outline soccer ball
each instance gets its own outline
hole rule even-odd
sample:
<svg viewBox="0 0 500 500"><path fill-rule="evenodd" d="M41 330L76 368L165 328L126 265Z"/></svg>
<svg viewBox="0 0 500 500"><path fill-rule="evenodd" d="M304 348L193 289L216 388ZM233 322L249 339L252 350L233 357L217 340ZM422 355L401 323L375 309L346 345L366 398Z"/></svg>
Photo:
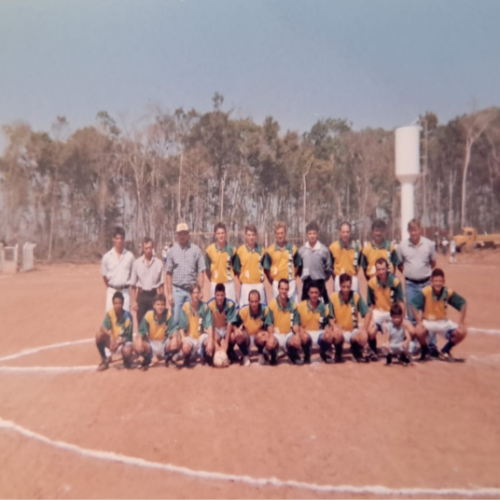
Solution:
<svg viewBox="0 0 500 500"><path fill-rule="evenodd" d="M213 363L214 367L219 368L224 368L229 366L229 360L225 351L221 350L217 350L214 355L213 359Z"/></svg>

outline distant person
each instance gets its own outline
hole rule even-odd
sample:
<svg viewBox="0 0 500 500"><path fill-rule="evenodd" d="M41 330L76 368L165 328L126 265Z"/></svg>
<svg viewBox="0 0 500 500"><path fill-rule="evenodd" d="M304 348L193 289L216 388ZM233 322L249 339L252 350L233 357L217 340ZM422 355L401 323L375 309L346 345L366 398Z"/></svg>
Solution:
<svg viewBox="0 0 500 500"><path fill-rule="evenodd" d="M249 304L249 295L252 290L258 291L262 304L267 304L266 293L264 285L265 276L263 264L264 264L265 252L264 248L257 242L257 227L253 224L247 224L245 227L245 237L246 243L240 246L237 251L234 263L234 270L240 283L240 293L239 306L242 307Z"/></svg>
<svg viewBox="0 0 500 500"><path fill-rule="evenodd" d="M456 243L454 239L451 239L450 246L450 261L449 259L450 264L456 264L457 262L456 257L456 253L457 247Z"/></svg>
<svg viewBox="0 0 500 500"><path fill-rule="evenodd" d="M123 228L119 227L115 227L112 234L113 248L103 256L101 266L101 274L107 289L106 300L106 311L109 311L113 306L113 297L116 291L120 291L124 298L124 302L123 306L126 311L130 311L130 294L129 289L134 259L133 253L125 249L125 232Z"/></svg>
<svg viewBox="0 0 500 500"><path fill-rule="evenodd" d="M372 223L372 240L365 243L362 251L361 262L361 266L363 269L367 280L375 276L376 272L375 264L378 259L383 258L388 262L389 268L389 272L395 273L396 269L399 264L399 259L397 255L395 245L386 239L386 231L387 227L385 221L378 219Z"/></svg>
<svg viewBox="0 0 500 500"><path fill-rule="evenodd" d="M449 242L446 237L443 237L442 241L441 242L442 253L445 257L446 256L448 252L448 248Z"/></svg>
<svg viewBox="0 0 500 500"><path fill-rule="evenodd" d="M277 222L275 225L275 231L276 243L268 247L264 261L264 269L267 277L273 289L273 298L276 299L279 294L278 285L281 280L287 280L289 285L288 288L288 295L294 303L298 303L298 298L296 280L302 262L296 246L288 242L286 238L287 232L287 228L285 222Z"/></svg>
<svg viewBox="0 0 500 500"><path fill-rule="evenodd" d="M185 303L189 302L190 298L189 288L193 285L198 283L202 291L204 282L205 262L202 252L197 245L190 243L189 230L188 225L184 223L178 223L176 230L177 243L168 251L168 255L166 267L166 281L169 306L173 307L175 322L179 321L180 313Z"/></svg>
<svg viewBox="0 0 500 500"><path fill-rule="evenodd" d="M351 240L351 224L345 220L340 226L339 235L339 239L331 244L329 248L332 258L332 276L334 280L334 291L340 291L340 283L339 279L342 274L347 273L351 278L352 290L359 292L359 284L357 275L360 266L361 254L361 248L359 242Z"/></svg>
<svg viewBox="0 0 500 500"><path fill-rule="evenodd" d="M210 298L215 297L215 289L217 284L224 284L225 288L226 297L235 302L237 301L236 297L234 264L236 253L236 248L227 242L227 237L226 226L222 221L215 225L215 242L208 246L206 250L205 257L206 274L210 282Z"/></svg>
<svg viewBox="0 0 500 500"><path fill-rule="evenodd" d="M312 283L319 288L320 296L324 303L328 304L329 299L326 287L326 283L330 278L332 270L332 261L330 252L328 248L318 240L319 228L317 222L310 222L306 228L307 242L298 251L302 262L299 271L302 281L301 301L307 301L309 297L308 293L309 287Z"/></svg>
<svg viewBox="0 0 500 500"><path fill-rule="evenodd" d="M148 237L144 237L142 244L142 256L134 261L130 283L132 290L132 310L137 312L137 325L139 326L146 313L152 309L156 294L163 294L164 290L164 268L161 260L157 258L153 255L153 240Z"/></svg>

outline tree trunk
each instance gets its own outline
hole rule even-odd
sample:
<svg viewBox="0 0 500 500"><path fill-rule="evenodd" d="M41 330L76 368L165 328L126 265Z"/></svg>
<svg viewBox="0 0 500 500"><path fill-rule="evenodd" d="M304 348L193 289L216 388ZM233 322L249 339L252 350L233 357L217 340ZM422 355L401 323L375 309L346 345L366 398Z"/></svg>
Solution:
<svg viewBox="0 0 500 500"><path fill-rule="evenodd" d="M470 160L471 152L474 141L472 137L468 137L466 142L465 151L463 171L462 182L462 188L461 211L461 228L465 227L466 223L466 181Z"/></svg>

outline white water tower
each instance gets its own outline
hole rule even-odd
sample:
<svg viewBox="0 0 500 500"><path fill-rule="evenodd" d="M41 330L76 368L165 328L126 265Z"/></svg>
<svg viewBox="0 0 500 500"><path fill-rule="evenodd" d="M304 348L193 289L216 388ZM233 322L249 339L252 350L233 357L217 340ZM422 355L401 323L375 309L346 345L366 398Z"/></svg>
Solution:
<svg viewBox="0 0 500 500"><path fill-rule="evenodd" d="M397 128L395 132L395 160L396 176L401 184L401 240L406 239L407 235L407 226L409 221L414 218L414 185L420 173L420 127L416 125Z"/></svg>

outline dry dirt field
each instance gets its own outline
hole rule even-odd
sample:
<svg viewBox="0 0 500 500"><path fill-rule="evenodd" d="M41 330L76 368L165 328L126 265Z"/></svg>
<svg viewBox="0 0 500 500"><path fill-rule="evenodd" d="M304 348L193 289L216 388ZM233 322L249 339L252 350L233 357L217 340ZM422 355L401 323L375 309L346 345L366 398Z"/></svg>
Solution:
<svg viewBox="0 0 500 500"><path fill-rule="evenodd" d="M316 361L307 366L290 366L284 359L278 367L234 366L222 371L200 366L188 370L157 365L148 371L111 369L97 374L98 354L91 340L103 318L105 290L96 265L53 265L26 274L0 275L0 497L131 498L195 497L284 498L404 496L500 497L500 252L460 256L458 265L451 266L441 259L449 285L468 299L469 338L453 352L468 359L465 364L430 363L423 365L385 367L383 363L326 365Z"/></svg>

